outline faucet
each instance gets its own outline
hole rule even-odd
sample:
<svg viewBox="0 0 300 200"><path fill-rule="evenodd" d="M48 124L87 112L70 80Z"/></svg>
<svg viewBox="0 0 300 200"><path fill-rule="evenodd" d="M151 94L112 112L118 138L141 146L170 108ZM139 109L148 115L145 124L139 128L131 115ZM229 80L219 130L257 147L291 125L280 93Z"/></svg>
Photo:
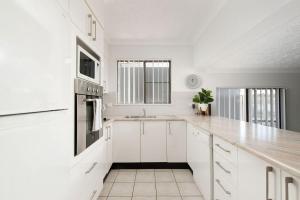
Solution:
<svg viewBox="0 0 300 200"><path fill-rule="evenodd" d="M146 110L147 109L143 108L143 117L146 117Z"/></svg>

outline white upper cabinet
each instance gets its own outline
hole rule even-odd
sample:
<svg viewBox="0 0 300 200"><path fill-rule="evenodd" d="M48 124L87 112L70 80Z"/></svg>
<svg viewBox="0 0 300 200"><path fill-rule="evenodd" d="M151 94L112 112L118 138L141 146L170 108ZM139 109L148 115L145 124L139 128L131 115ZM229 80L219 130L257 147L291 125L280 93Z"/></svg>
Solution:
<svg viewBox="0 0 300 200"><path fill-rule="evenodd" d="M104 28L104 0L86 0L89 6L92 10L94 14Z"/></svg>
<svg viewBox="0 0 300 200"><path fill-rule="evenodd" d="M238 199L245 200L263 200L265 199L280 200L280 169L279 169L252 155L238 148ZM293 198L288 200L294 200Z"/></svg>
<svg viewBox="0 0 300 200"><path fill-rule="evenodd" d="M167 161L170 162L187 162L187 158L186 157L187 153L186 148L187 137L186 130L186 122L184 121L168 121L167 124Z"/></svg>
<svg viewBox="0 0 300 200"><path fill-rule="evenodd" d="M69 12L69 0L57 0L61 7L67 12Z"/></svg>
<svg viewBox="0 0 300 200"><path fill-rule="evenodd" d="M116 121L118 122L114 122L113 137L114 135L113 144L113 158L114 162L122 163L123 162L127 163L134 162L140 162L140 134L141 130L140 122L138 121Z"/></svg>
<svg viewBox="0 0 300 200"><path fill-rule="evenodd" d="M0 37L0 42L1 46L0 51L0 93L5 94L5 98L1 98L0 109L0 115L42 111L68 108L68 103L71 85L70 72L70 27L63 10L56 1L46 0L42 2L37 0L29 0L25 1L1 1L0 24L1 28Z"/></svg>
<svg viewBox="0 0 300 200"><path fill-rule="evenodd" d="M295 177L283 171L282 170L281 176L282 198L280 199L285 200L299 200L300 198L300 178Z"/></svg>
<svg viewBox="0 0 300 200"><path fill-rule="evenodd" d="M143 121L142 124L141 145L141 162L165 162L167 161L166 154L166 121Z"/></svg>
<svg viewBox="0 0 300 200"><path fill-rule="evenodd" d="M89 37L90 38L92 37L94 33L93 28L94 24L93 26L93 17L92 13L89 8L86 4L84 0L71 0L70 3L70 13L73 24L77 25L76 26L84 35Z"/></svg>

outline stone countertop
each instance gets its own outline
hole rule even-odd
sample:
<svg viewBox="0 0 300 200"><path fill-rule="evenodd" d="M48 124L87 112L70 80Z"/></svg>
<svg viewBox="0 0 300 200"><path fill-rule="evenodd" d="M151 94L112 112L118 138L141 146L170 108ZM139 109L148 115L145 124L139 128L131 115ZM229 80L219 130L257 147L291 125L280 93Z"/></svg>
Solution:
<svg viewBox="0 0 300 200"><path fill-rule="evenodd" d="M126 118L123 116L111 118L110 122L115 121L131 121L150 120L154 121L161 120L184 120L196 127L206 131L210 134L218 137L248 152L253 154L266 161L286 171L295 176L300 178L300 133L255 124L251 124L246 122L210 116L180 116L171 115L169 116L158 116L155 118L140 118L136 119L130 118Z"/></svg>

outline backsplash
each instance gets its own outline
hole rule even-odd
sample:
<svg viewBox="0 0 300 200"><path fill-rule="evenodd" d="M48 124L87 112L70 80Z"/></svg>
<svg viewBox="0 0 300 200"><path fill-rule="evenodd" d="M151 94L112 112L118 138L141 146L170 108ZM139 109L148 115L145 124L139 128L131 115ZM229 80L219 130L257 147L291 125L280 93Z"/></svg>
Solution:
<svg viewBox="0 0 300 200"><path fill-rule="evenodd" d="M172 95L172 103L169 105L116 105L116 94L115 92L113 93L108 93L104 95L104 101L105 105L110 104L114 105L111 107L107 106L103 114L107 117L113 116L136 115L141 115L143 114L142 109L145 108L147 113L147 115L189 115L193 114L192 103L192 98L195 92L173 92Z"/></svg>

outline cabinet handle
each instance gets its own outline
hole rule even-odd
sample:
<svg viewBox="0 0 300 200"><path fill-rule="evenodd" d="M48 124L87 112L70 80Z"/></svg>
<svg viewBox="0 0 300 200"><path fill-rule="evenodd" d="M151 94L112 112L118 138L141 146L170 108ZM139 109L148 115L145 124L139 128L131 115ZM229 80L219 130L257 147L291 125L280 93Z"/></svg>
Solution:
<svg viewBox="0 0 300 200"><path fill-rule="evenodd" d="M168 122L169 134L170 135L171 135L171 131L170 122Z"/></svg>
<svg viewBox="0 0 300 200"><path fill-rule="evenodd" d="M216 146L222 150L227 153L231 153L232 152L224 148L219 144L214 145Z"/></svg>
<svg viewBox="0 0 300 200"><path fill-rule="evenodd" d="M88 169L85 173L85 174L89 174L95 167L98 163L96 162L94 162L90 168L91 169Z"/></svg>
<svg viewBox="0 0 300 200"><path fill-rule="evenodd" d="M227 191L223 185L221 183L219 179L216 179L216 182L227 195L231 195L231 192Z"/></svg>
<svg viewBox="0 0 300 200"><path fill-rule="evenodd" d="M269 173L272 172L273 172L273 167L269 166L267 167L266 168L266 200L273 200L269 198Z"/></svg>
<svg viewBox="0 0 300 200"><path fill-rule="evenodd" d="M142 122L142 135L145 135L144 130L144 122Z"/></svg>
<svg viewBox="0 0 300 200"><path fill-rule="evenodd" d="M217 166L219 166L222 170L228 174L231 174L231 171L227 170L222 166L220 162L217 161L215 162Z"/></svg>
<svg viewBox="0 0 300 200"><path fill-rule="evenodd" d="M108 131L109 135L109 138L107 139L111 140L111 127L110 126L108 127L109 133Z"/></svg>
<svg viewBox="0 0 300 200"><path fill-rule="evenodd" d="M106 127L106 136L105 141L108 141L108 127Z"/></svg>
<svg viewBox="0 0 300 200"><path fill-rule="evenodd" d="M90 196L90 200L92 200L97 192L97 190L94 190L92 193L91 198Z"/></svg>
<svg viewBox="0 0 300 200"><path fill-rule="evenodd" d="M90 25L89 29L90 29L88 33L88 36L92 36L92 25L93 21L92 23L93 19L92 21L92 15L90 14L88 14L88 17L90 21Z"/></svg>
<svg viewBox="0 0 300 200"><path fill-rule="evenodd" d="M289 200L289 184L292 184L294 181L292 177L285 177L285 200Z"/></svg>
<svg viewBox="0 0 300 200"><path fill-rule="evenodd" d="M96 33L97 35L97 31L96 28L97 30L97 25L95 20L94 19L93 23L95 30L94 34L93 41L96 41L97 37L97 36Z"/></svg>

